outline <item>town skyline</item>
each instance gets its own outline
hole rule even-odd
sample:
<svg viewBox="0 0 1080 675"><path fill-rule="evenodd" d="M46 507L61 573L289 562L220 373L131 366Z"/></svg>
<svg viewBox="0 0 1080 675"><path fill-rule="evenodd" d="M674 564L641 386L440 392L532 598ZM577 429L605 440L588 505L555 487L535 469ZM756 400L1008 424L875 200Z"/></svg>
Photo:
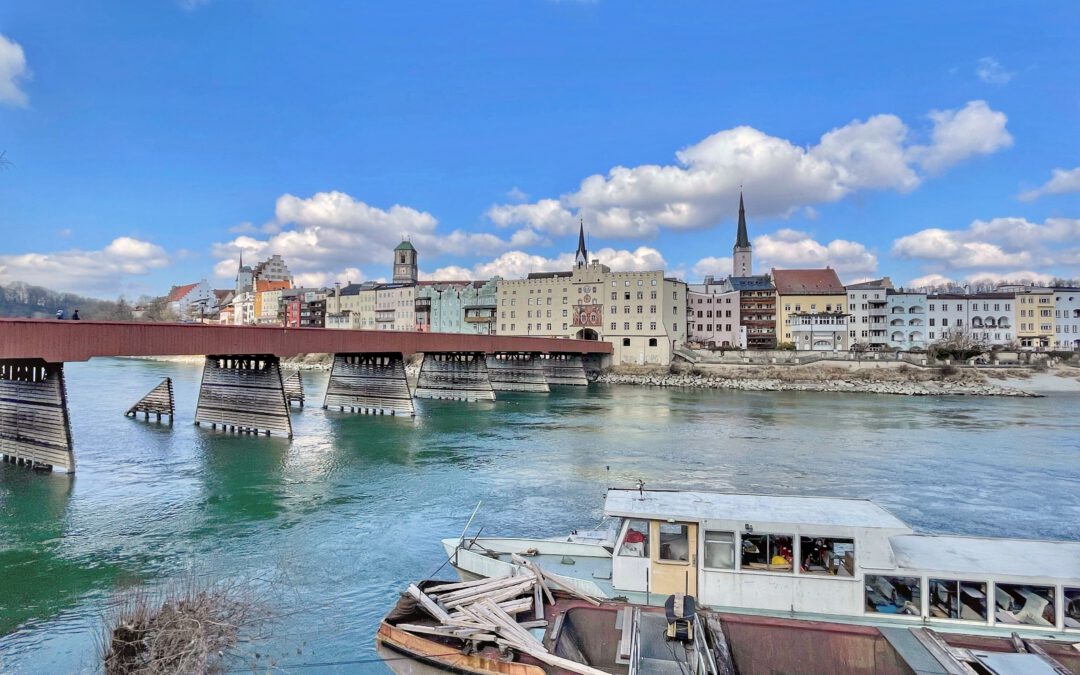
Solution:
<svg viewBox="0 0 1080 675"><path fill-rule="evenodd" d="M421 16L390 10L260 7L244 2L164 3L105 26L92 43L79 30L96 15L94 6L71 6L68 17L28 7L0 9L0 147L10 163L0 175L0 225L10 236L0 256L0 283L19 281L106 298L162 294L172 285L206 277L218 285L234 277L241 251L253 260L279 254L288 259L300 286L390 279L390 251L406 235L421 251L421 279L521 278L530 272L569 269L578 222L584 221L590 251L613 270L664 270L689 282L729 273L740 189L745 192L747 216L758 269L833 266L846 283L889 275L898 286L1076 277L1080 258L1080 176L1075 88L1068 83L1079 65L1066 47L1078 10L1065 4L981 14L952 6L912 25L916 11L860 8L813 17L736 8L722 14L741 30L719 29L720 12L707 6L618 11L609 3L536 2L505 12L483 5L459 11L486 31L470 62L438 36L445 10L433 5ZM856 44L794 38L828 26ZM255 89L305 94L271 97L262 108L245 95ZM171 46L165 51L131 38L144 33ZM884 21L893 42L866 39ZM618 39L648 31L650 48ZM247 25L244 44L233 49L227 36ZM274 48L284 40L298 57L290 62ZM123 78L109 78L110 66L123 62ZM107 106L77 105L103 94ZM635 87L626 87L625 71L633 65ZM896 50L918 38L923 48ZM550 41L520 29L525 22Z"/></svg>

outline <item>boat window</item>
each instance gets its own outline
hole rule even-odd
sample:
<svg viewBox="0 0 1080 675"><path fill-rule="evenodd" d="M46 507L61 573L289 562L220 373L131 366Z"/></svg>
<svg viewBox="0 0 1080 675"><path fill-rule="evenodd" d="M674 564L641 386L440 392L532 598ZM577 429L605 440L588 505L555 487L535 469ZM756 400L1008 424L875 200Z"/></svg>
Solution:
<svg viewBox="0 0 1080 675"><path fill-rule="evenodd" d="M1064 588L1065 618L1065 628L1074 629L1080 629L1080 588Z"/></svg>
<svg viewBox="0 0 1080 675"><path fill-rule="evenodd" d="M871 575L866 575L865 581L866 611L872 613L899 614L921 616L921 586L920 579L916 577L902 577Z"/></svg>
<svg viewBox="0 0 1080 675"><path fill-rule="evenodd" d="M830 575L849 577L854 577L854 557L855 551L854 540L849 538L810 537L804 536L800 538L801 574Z"/></svg>
<svg viewBox="0 0 1080 675"><path fill-rule="evenodd" d="M939 579L929 579L929 613L930 617L979 621L987 621L986 583Z"/></svg>
<svg viewBox="0 0 1080 675"><path fill-rule="evenodd" d="M995 616L998 624L1016 624L1046 626L1055 626L1054 587L1013 584L995 584Z"/></svg>
<svg viewBox="0 0 1080 675"><path fill-rule="evenodd" d="M734 532L706 531L704 537L704 564L705 568L722 569L734 569L734 555L735 539Z"/></svg>
<svg viewBox="0 0 1080 675"><path fill-rule="evenodd" d="M677 561L684 562L689 560L689 541L688 526L684 524L668 523L660 523L659 533L660 541L660 550L659 559L666 561Z"/></svg>
<svg viewBox="0 0 1080 675"><path fill-rule="evenodd" d="M642 520L629 520L625 536L619 551L619 556L640 557L648 557L648 521Z"/></svg>
<svg viewBox="0 0 1080 675"><path fill-rule="evenodd" d="M760 535L750 534L744 534L742 538L741 567L745 570L764 570L780 572L792 572L792 543L793 539L791 535L765 534Z"/></svg>

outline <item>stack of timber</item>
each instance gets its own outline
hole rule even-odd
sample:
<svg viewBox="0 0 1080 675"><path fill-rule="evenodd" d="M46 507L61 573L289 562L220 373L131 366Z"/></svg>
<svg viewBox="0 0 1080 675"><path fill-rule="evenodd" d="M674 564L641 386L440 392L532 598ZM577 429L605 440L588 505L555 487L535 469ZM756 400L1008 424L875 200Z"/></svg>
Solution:
<svg viewBox="0 0 1080 675"><path fill-rule="evenodd" d="M163 415L168 415L170 425L173 421L175 406L173 388L171 378L167 377L141 399L124 414L135 419L140 412L144 415L144 419L148 420L151 414L156 415L156 421L161 422Z"/></svg>
<svg viewBox="0 0 1080 675"><path fill-rule="evenodd" d="M598 606L599 602L566 586L525 559L515 556L515 560L521 573L515 576L466 582L439 584L422 590L416 585L410 585L407 592L436 623L398 623L394 628L419 635L449 638L471 644L475 652L484 644L491 644L529 656L537 661L565 671L587 675L606 675L605 671L553 654L529 629L546 627L548 622L544 619L545 601L550 608L555 604L553 589L560 590ZM516 617L525 614L524 621Z"/></svg>
<svg viewBox="0 0 1080 675"><path fill-rule="evenodd" d="M415 398L460 400L465 401L495 400L495 395L489 376L485 355L481 353L427 353L424 357L414 393Z"/></svg>
<svg viewBox="0 0 1080 675"><path fill-rule="evenodd" d="M582 357L578 355L560 354L551 354L541 359L546 379L549 385L587 386L588 382Z"/></svg>
<svg viewBox="0 0 1080 675"><path fill-rule="evenodd" d="M298 403L300 408L304 408L304 395L302 378L299 370L283 380L283 387L286 399L289 404Z"/></svg>
<svg viewBox="0 0 1080 675"><path fill-rule="evenodd" d="M415 415L415 409L407 379L402 353L381 354L339 354L335 356L323 404L323 408L335 408L345 412L359 412L367 414Z"/></svg>
<svg viewBox="0 0 1080 675"><path fill-rule="evenodd" d="M2 360L0 364L0 455L6 463L42 469L60 469L71 474L76 470L62 363L48 363L38 360Z"/></svg>

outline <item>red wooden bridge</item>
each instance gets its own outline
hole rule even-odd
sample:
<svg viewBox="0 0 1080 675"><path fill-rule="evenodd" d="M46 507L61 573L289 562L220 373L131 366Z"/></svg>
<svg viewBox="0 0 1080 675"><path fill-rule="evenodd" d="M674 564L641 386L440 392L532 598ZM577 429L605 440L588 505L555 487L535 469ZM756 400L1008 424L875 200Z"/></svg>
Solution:
<svg viewBox="0 0 1080 675"><path fill-rule="evenodd" d="M97 357L198 355L206 357L194 423L236 432L292 435L291 403L305 400L299 375L282 379L279 359L311 352L335 355L323 406L347 412L415 415L413 398L442 398L469 401L495 399L497 391L548 391L551 385L586 385L586 364L601 368L613 350L607 342L531 337L158 323L0 319L0 454L6 462L38 468L73 470L75 465L62 364ZM166 379L129 410L127 415L174 419L172 383ZM404 365L411 355L425 355L415 386L410 388Z"/></svg>

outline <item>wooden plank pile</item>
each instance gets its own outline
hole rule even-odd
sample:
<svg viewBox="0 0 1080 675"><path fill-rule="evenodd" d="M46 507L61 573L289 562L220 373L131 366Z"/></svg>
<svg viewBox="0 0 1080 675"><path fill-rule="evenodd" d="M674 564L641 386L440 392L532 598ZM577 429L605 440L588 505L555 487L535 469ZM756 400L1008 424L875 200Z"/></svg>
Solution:
<svg viewBox="0 0 1080 675"><path fill-rule="evenodd" d="M528 629L548 626L544 617L545 599L549 606L554 606L553 586L598 606L598 601L564 584L525 559L513 556L520 572L515 576L467 582L439 584L424 591L415 585L410 585L407 592L427 614L438 621L439 625L399 624L395 628L418 634L447 637L468 641L492 643L530 656L543 663L584 675L605 675L604 671L552 654ZM517 614L533 611L533 620L518 621Z"/></svg>

